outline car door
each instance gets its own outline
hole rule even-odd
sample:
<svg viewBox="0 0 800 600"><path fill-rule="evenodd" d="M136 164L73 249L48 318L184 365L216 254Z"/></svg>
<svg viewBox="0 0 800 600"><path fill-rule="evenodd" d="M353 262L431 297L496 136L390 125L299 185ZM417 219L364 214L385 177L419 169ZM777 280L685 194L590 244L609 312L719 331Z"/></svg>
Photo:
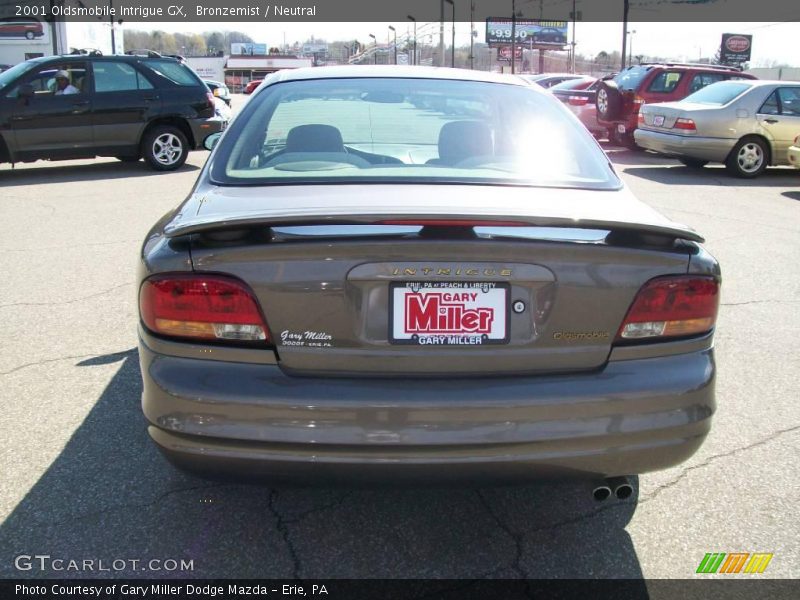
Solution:
<svg viewBox="0 0 800 600"><path fill-rule="evenodd" d="M159 110L161 101L159 91L149 79L131 61L97 60L93 62L94 91L92 117L95 142L98 154L127 155L138 151L141 135L150 117Z"/></svg>
<svg viewBox="0 0 800 600"><path fill-rule="evenodd" d="M91 121L91 98L86 89L91 85L86 61L66 61L62 63L50 63L34 70L6 93L4 101L10 109L9 126L16 150L15 154L18 160L30 160L40 158L61 158L83 156L91 153L93 141ZM55 73L61 70L68 71L70 85L77 89L77 93L56 95ZM29 96L20 95L20 90L26 86L31 86L33 94Z"/></svg>
<svg viewBox="0 0 800 600"><path fill-rule="evenodd" d="M789 164L787 155L789 146L793 143L794 138L800 135L800 86L787 86L777 87L762 105L757 115L761 130L767 133L772 145L772 164Z"/></svg>

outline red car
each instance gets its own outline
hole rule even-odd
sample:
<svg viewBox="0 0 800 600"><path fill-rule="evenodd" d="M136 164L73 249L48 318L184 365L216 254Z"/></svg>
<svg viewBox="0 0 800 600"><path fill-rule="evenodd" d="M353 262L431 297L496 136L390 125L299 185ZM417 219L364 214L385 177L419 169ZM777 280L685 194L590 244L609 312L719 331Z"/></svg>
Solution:
<svg viewBox="0 0 800 600"><path fill-rule="evenodd" d="M736 68L717 65L682 63L662 63L658 64L645 63L629 67L614 76L603 80L599 85L596 97L596 104L598 123L608 129L611 140L627 147L636 148L633 133L636 128L639 110L642 104L660 103L678 101L712 83L734 79L757 79L753 76L742 72Z"/></svg>
<svg viewBox="0 0 800 600"><path fill-rule="evenodd" d="M42 23L35 19L27 18L9 18L0 20L0 38L24 38L30 40L44 36L44 29Z"/></svg>
<svg viewBox="0 0 800 600"><path fill-rule="evenodd" d="M260 80L254 80L249 82L246 86L243 93L248 95L253 93L258 86L262 83L263 79L258 79Z"/></svg>

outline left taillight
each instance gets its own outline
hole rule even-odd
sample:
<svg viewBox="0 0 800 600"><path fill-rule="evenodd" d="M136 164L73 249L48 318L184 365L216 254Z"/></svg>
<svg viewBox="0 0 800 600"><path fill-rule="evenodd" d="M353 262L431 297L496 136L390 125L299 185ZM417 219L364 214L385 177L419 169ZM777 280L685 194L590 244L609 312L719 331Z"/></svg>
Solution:
<svg viewBox="0 0 800 600"><path fill-rule="evenodd" d="M719 301L719 281L712 277L698 276L668 276L654 279L646 283L638 292L617 334L617 341L656 341L660 339L699 335L711 331L715 325Z"/></svg>
<svg viewBox="0 0 800 600"><path fill-rule="evenodd" d="M256 299L249 287L239 280L226 276L191 274L159 275L146 279L140 288L139 301L141 319L147 328L156 334L177 338L234 342L254 342L269 343L268 329Z"/></svg>
<svg viewBox="0 0 800 600"><path fill-rule="evenodd" d="M206 95L207 100L207 104L209 108L214 108L215 104L214 96L211 91L208 91Z"/></svg>

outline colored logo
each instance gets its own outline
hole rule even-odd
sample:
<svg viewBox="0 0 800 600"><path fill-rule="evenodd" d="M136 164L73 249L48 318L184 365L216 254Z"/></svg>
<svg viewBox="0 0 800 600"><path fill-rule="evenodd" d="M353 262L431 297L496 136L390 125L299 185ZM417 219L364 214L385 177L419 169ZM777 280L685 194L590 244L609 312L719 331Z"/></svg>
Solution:
<svg viewBox="0 0 800 600"><path fill-rule="evenodd" d="M476 302L479 294L475 292L441 293L436 292L424 295L417 293L408 294L405 299L406 320L405 327L405 333L470 333L487 334L491 333L494 316L494 309L484 307L468 308L467 304Z"/></svg>
<svg viewBox="0 0 800 600"><path fill-rule="evenodd" d="M706 553L704 557L697 568L696 573L709 574L734 574L738 573L759 574L765 571L773 556L773 553Z"/></svg>
<svg viewBox="0 0 800 600"><path fill-rule="evenodd" d="M750 46L750 41L747 37L741 36L733 36L728 38L726 42L726 47L732 52L744 52L748 50Z"/></svg>

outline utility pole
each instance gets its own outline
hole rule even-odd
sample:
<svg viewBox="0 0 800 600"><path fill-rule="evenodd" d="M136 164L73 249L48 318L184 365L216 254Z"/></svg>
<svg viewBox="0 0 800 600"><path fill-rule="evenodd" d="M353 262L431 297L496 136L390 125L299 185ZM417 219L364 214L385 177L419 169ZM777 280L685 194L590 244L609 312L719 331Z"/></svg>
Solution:
<svg viewBox="0 0 800 600"><path fill-rule="evenodd" d="M114 17L112 13L113 6L112 5L112 0L109 0L109 14L111 33L111 44L112 54L116 54L115 34L114 25Z"/></svg>
<svg viewBox="0 0 800 600"><path fill-rule="evenodd" d="M514 74L515 72L515 66L516 44L516 7L515 0L512 0L512 35L511 58L511 73Z"/></svg>
<svg viewBox="0 0 800 600"><path fill-rule="evenodd" d="M444 34L444 0L440 0L440 36L439 51L440 61L439 66L444 67L445 65L445 57Z"/></svg>
<svg viewBox="0 0 800 600"><path fill-rule="evenodd" d="M475 5L474 0L471 0L470 7L470 54L469 52L470 69L474 69L474 11Z"/></svg>
<svg viewBox="0 0 800 600"><path fill-rule="evenodd" d="M455 49L455 0L445 0L452 8L452 14L451 47L451 67L454 67Z"/></svg>
<svg viewBox="0 0 800 600"><path fill-rule="evenodd" d="M570 72L574 74L576 71L576 62L575 58L576 40L576 23L577 19L576 6L576 0L573 0L572 7L572 38L571 49L572 47L571 57Z"/></svg>
<svg viewBox="0 0 800 600"><path fill-rule="evenodd" d="M621 70L625 69L626 58L627 34L628 21L629 7L629 0L623 0L623 12L624 10L623 19L623 38L622 42L621 63Z"/></svg>

